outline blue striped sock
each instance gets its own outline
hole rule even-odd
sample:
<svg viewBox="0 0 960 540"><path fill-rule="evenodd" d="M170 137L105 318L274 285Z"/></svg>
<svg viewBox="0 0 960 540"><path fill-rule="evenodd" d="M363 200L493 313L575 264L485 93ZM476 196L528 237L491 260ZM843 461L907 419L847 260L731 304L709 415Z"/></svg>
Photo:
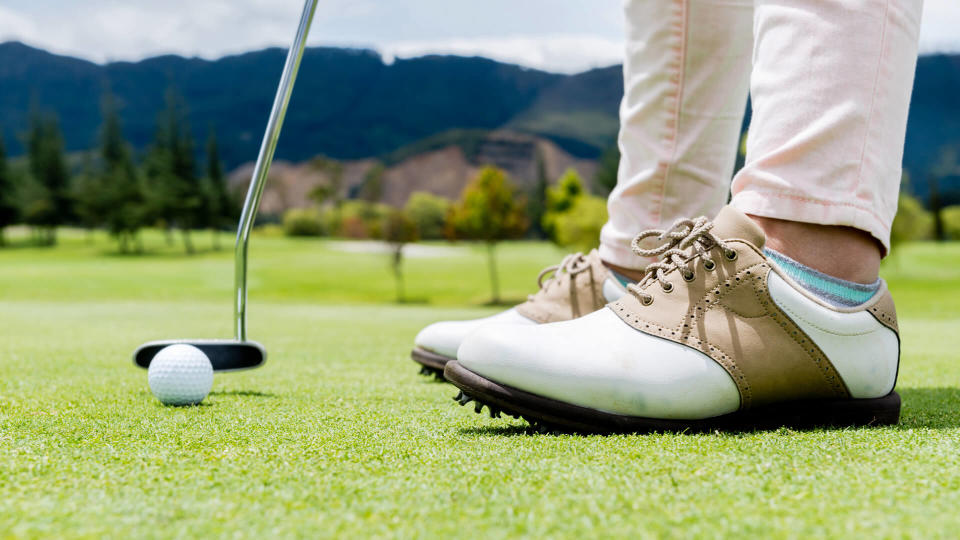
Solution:
<svg viewBox="0 0 960 540"><path fill-rule="evenodd" d="M826 302L836 307L853 307L861 304L873 297L880 287L880 279L871 284L862 284L841 279L825 274L802 264L776 251L769 249L764 249L764 254L775 262L784 272L805 289Z"/></svg>

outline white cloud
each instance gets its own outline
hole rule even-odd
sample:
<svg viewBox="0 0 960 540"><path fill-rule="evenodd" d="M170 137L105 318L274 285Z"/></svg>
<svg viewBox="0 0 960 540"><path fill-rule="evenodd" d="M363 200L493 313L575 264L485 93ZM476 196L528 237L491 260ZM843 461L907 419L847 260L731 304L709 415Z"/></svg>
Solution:
<svg viewBox="0 0 960 540"><path fill-rule="evenodd" d="M466 56L483 56L497 60L555 72L578 72L596 67L607 66L621 62L623 54L623 45L621 41L589 35L527 36L477 38L433 41L412 41L391 43L378 47L386 59L415 57L427 54L448 54Z"/></svg>
<svg viewBox="0 0 960 540"><path fill-rule="evenodd" d="M920 46L921 53L945 52L960 52L960 0L925 0L923 16L921 25Z"/></svg>

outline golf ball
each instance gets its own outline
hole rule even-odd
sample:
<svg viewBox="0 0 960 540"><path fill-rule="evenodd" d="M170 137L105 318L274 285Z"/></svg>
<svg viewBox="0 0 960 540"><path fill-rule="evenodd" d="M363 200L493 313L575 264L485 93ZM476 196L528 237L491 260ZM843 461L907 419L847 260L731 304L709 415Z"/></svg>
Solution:
<svg viewBox="0 0 960 540"><path fill-rule="evenodd" d="M158 400L167 405L198 405L210 392L213 381L213 369L210 360L199 348L185 344L173 344L164 348L155 355L148 368L148 382L151 390Z"/></svg>

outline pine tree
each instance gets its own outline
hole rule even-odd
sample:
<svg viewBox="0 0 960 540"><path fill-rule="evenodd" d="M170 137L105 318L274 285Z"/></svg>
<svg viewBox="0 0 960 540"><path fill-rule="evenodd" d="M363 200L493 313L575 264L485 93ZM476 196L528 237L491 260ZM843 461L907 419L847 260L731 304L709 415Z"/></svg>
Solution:
<svg viewBox="0 0 960 540"><path fill-rule="evenodd" d="M15 199L15 188L10 171L7 165L5 147L2 137L0 135L0 246L5 245L4 229L9 226L15 223L18 217L18 209Z"/></svg>
<svg viewBox="0 0 960 540"><path fill-rule="evenodd" d="M163 221L168 232L168 242L172 241L170 233L174 225L181 230L186 251L193 254L194 250L190 237L190 229L202 225L204 208L204 194L200 179L196 175L194 155L194 144L187 125L182 100L172 88L167 94L167 108L160 114L154 142L145 160L145 169L148 181L149 217L155 221Z"/></svg>
<svg viewBox="0 0 960 540"><path fill-rule="evenodd" d="M69 177L63 151L63 140L56 117L52 115L42 115L36 112L31 115L30 127L27 137L27 148L32 187L29 191L25 214L26 221L35 227L39 242L45 245L54 245L56 241L56 228L69 220L71 209L69 191Z"/></svg>
<svg viewBox="0 0 960 540"><path fill-rule="evenodd" d="M108 96L104 99L103 112L103 125L101 129L101 150L102 169L98 182L102 195L94 204L101 205L105 223L109 231L119 241L120 252L126 252L131 242L137 242L139 230L145 224L146 210L146 202L142 186L128 146L123 136L120 119L112 98Z"/></svg>
<svg viewBox="0 0 960 540"><path fill-rule="evenodd" d="M219 240L220 230L233 218L232 203L227 188L219 155L215 132L211 130L207 143L207 162L205 192L205 209L204 216L205 225L212 230L213 238L213 249L220 250Z"/></svg>

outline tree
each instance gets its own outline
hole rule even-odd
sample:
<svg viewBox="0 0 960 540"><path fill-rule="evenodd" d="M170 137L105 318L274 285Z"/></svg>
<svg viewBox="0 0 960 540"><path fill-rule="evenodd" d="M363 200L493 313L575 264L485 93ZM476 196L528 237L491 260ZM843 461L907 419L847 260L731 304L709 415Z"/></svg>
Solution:
<svg viewBox="0 0 960 540"><path fill-rule="evenodd" d="M381 228L382 232L382 238L391 246L391 267L395 282L396 292L396 299L397 303L403 303L405 299L403 276L403 251L406 244L418 240L418 234L416 223L403 211L393 208L387 215Z"/></svg>
<svg viewBox="0 0 960 540"><path fill-rule="evenodd" d="M33 184L29 190L24 216L25 220L35 228L39 242L45 245L54 245L56 241L56 228L66 222L70 217L69 177L63 151L63 140L56 117L52 114L44 115L36 112L31 115L30 126L27 137L27 150L29 165L29 171Z"/></svg>
<svg viewBox="0 0 960 540"><path fill-rule="evenodd" d="M541 238L546 236L543 226L543 217L546 211L547 201L547 190L549 186L546 169L546 165L541 152L538 151L536 157L537 179L530 193L528 205L528 214L531 224L531 228L534 236Z"/></svg>
<svg viewBox="0 0 960 540"><path fill-rule="evenodd" d="M896 252L896 247L903 243L913 241L930 238L933 231L933 216L924 209L922 203L914 197L902 192L899 196L897 212L891 228L891 252Z"/></svg>
<svg viewBox="0 0 960 540"><path fill-rule="evenodd" d="M555 235L555 241L558 245L586 252L598 247L601 229L608 219L606 200L601 198L583 194L575 199L572 207L554 217Z"/></svg>
<svg viewBox="0 0 960 540"><path fill-rule="evenodd" d="M546 204L546 210L542 219L543 228L549 239L557 243L555 219L572 208L576 199L583 196L585 192L582 181L576 171L569 168L558 181L556 186L547 189Z"/></svg>
<svg viewBox="0 0 960 540"><path fill-rule="evenodd" d="M220 229L226 225L233 217L232 201L228 192L219 155L215 132L211 131L206 148L207 158L206 177L204 181L204 209L202 214L204 225L211 229L213 237L213 250L220 250L219 237Z"/></svg>
<svg viewBox="0 0 960 540"><path fill-rule="evenodd" d="M310 163L311 168L323 173L326 178L324 183L317 186L307 196L320 206L329 205L333 208L329 233L333 235L340 234L339 225L341 221L340 213L343 200L342 195L343 165L339 162L321 156L313 159Z"/></svg>
<svg viewBox="0 0 960 540"><path fill-rule="evenodd" d="M363 182L360 187L359 194L359 199L372 203L379 202L383 194L383 179L385 171L385 167L381 163L377 162L366 172Z"/></svg>
<svg viewBox="0 0 960 540"><path fill-rule="evenodd" d="M446 218L452 203L446 198L423 191L416 191L409 196L403 211L416 225L421 239L444 239L444 230Z"/></svg>
<svg viewBox="0 0 960 540"><path fill-rule="evenodd" d="M129 146L124 138L120 119L112 98L108 96L104 99L100 154L102 165L102 170L97 180L85 182L84 199L85 213L97 212L101 214L109 232L119 242L119 250L123 253L127 252L131 243L136 243L138 251L142 249L139 240L139 231L146 223L147 209L143 186L131 156ZM92 188L99 191L101 196L88 192Z"/></svg>
<svg viewBox="0 0 960 540"><path fill-rule="evenodd" d="M0 246L5 245L5 240L4 229L9 226L15 223L18 218L18 208L16 202L16 197L15 188L10 170L7 164L5 146L1 135L0 137Z"/></svg>
<svg viewBox="0 0 960 540"><path fill-rule="evenodd" d="M175 226L181 230L186 253L194 253L194 248L190 236L190 230L201 225L204 220L204 194L200 180L196 174L194 156L194 144L186 120L185 108L180 97L172 88L167 93L165 110L159 115L156 134L145 161L145 169L148 180L148 195L150 202L149 216L155 221L162 221L168 233L168 243L172 241L171 228Z"/></svg>
<svg viewBox="0 0 960 540"><path fill-rule="evenodd" d="M479 173L464 189L459 200L454 204L448 216L448 232L452 238L483 241L486 245L492 292L491 303L500 303L500 293L495 254L496 243L502 240L517 238L523 235L529 226L525 212L526 202L522 197L518 197L514 186L503 171L489 166L482 169Z"/></svg>
<svg viewBox="0 0 960 540"><path fill-rule="evenodd" d="M619 146L615 145L610 148L601 156L598 168L594 178L595 193L604 197L608 196L617 184L619 167L621 156Z"/></svg>

